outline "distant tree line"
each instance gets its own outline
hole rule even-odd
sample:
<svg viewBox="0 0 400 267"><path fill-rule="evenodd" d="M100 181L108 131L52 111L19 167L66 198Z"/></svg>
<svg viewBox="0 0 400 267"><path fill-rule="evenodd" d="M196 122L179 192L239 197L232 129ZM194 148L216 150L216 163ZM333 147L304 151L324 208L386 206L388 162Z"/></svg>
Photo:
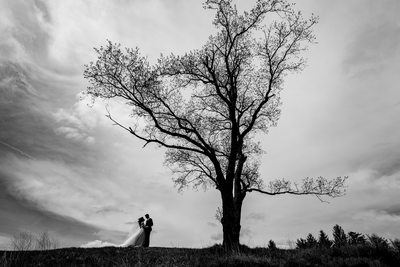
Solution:
<svg viewBox="0 0 400 267"><path fill-rule="evenodd" d="M336 224L333 228L332 234L333 236L333 240L329 239L328 235L322 230L319 233L318 238L314 237L310 232L306 238L301 238L297 239L296 244L296 248L299 249L313 248L317 247L324 248L352 246L370 246L374 248L379 249L386 250L391 248L400 253L400 239L389 240L376 234L369 235L365 235L361 233L351 231L346 234L342 227Z"/></svg>
<svg viewBox="0 0 400 267"><path fill-rule="evenodd" d="M32 233L27 231L23 231L13 235L10 242L10 248L17 251L38 250L44 250L55 249L59 247L59 242L55 238L51 237L47 231L37 234Z"/></svg>
<svg viewBox="0 0 400 267"><path fill-rule="evenodd" d="M279 249L273 240L268 241L267 248L260 248L252 249L264 255L268 255L272 259L284 259L285 264L282 265L282 261L275 261L276 265L269 265L267 266L400 266L400 239L387 239L376 234L368 235L351 231L346 234L343 228L337 224L333 227L332 234L332 240L322 229L317 237L310 233L304 238L300 238L295 241L288 240L289 249Z"/></svg>

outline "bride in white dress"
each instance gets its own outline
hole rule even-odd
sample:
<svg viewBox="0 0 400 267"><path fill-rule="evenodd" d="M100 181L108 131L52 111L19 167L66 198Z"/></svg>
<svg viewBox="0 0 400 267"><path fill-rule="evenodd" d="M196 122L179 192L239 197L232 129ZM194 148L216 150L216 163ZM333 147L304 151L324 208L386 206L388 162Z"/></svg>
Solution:
<svg viewBox="0 0 400 267"><path fill-rule="evenodd" d="M135 232L131 235L128 238L124 243L119 246L123 247L127 247L130 246L139 247L143 246L145 239L144 223L145 219L142 217L141 216L138 220L138 223L139 227L136 232Z"/></svg>

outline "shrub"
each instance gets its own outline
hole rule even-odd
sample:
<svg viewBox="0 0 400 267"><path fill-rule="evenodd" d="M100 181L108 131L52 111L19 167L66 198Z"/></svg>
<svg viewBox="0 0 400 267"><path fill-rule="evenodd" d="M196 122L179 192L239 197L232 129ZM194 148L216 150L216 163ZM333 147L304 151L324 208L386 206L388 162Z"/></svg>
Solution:
<svg viewBox="0 0 400 267"><path fill-rule="evenodd" d="M310 232L306 238L306 239L301 238L297 239L296 244L296 248L300 249L311 248L316 247L318 245L318 241L315 238Z"/></svg>
<svg viewBox="0 0 400 267"><path fill-rule="evenodd" d="M34 248L34 236L32 233L28 232L21 232L17 234L14 234L11 240L11 248L14 250L22 251L31 250Z"/></svg>
<svg viewBox="0 0 400 267"><path fill-rule="evenodd" d="M389 245L388 240L384 238L377 235L378 234L373 234L370 236L368 236L368 240L370 245L375 248L379 250L387 250L389 249Z"/></svg>
<svg viewBox="0 0 400 267"><path fill-rule="evenodd" d="M362 245L366 244L366 239L364 235L360 233L350 231L348 234L348 243L352 245Z"/></svg>
<svg viewBox="0 0 400 267"><path fill-rule="evenodd" d="M297 238L296 244L296 248L299 249L303 249L308 247L307 245L307 241L305 239L301 238L299 238L298 240Z"/></svg>
<svg viewBox="0 0 400 267"><path fill-rule="evenodd" d="M36 239L36 244L35 248L38 250L43 250L56 249L58 246L58 241L53 238L49 235L47 231L46 232L42 232Z"/></svg>
<svg viewBox="0 0 400 267"><path fill-rule="evenodd" d="M20 251L35 250L33 249L40 250L45 250L54 249L58 248L59 244L57 240L51 237L47 232L43 232L38 235L36 235L30 232L25 231L14 235L11 239L11 243L10 245L12 250Z"/></svg>
<svg viewBox="0 0 400 267"><path fill-rule="evenodd" d="M322 230L321 229L318 240L318 245L319 247L323 247L327 248L331 247L333 243L328 237L326 233Z"/></svg>
<svg viewBox="0 0 400 267"><path fill-rule="evenodd" d="M400 253L400 239L399 239L395 238L397 239L391 240L391 243L393 247L396 251Z"/></svg>
<svg viewBox="0 0 400 267"><path fill-rule="evenodd" d="M312 247L316 247L318 243L315 237L310 233L309 233L306 239L307 245L307 247L312 248Z"/></svg>
<svg viewBox="0 0 400 267"><path fill-rule="evenodd" d="M345 246L347 243L347 238L345 233L342 227L337 224L333 227L333 231L334 245L337 247Z"/></svg>
<svg viewBox="0 0 400 267"><path fill-rule="evenodd" d="M269 240L268 245L268 249L273 250L277 250L277 248L275 242L273 240Z"/></svg>

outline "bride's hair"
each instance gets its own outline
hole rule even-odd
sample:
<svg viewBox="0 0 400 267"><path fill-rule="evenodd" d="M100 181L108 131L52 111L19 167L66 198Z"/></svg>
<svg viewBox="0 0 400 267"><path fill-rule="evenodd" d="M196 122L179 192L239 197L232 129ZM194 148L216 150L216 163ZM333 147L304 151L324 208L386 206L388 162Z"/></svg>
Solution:
<svg viewBox="0 0 400 267"><path fill-rule="evenodd" d="M141 223L145 221L146 220L142 217L138 218L138 225L141 226Z"/></svg>

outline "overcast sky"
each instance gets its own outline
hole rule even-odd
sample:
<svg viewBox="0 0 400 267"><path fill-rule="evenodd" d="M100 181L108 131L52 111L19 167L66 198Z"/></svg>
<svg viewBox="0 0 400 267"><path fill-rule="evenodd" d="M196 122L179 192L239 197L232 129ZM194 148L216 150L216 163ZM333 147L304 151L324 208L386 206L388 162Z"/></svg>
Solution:
<svg viewBox="0 0 400 267"><path fill-rule="evenodd" d="M170 170L163 163L164 150L147 146L112 124L106 117L105 102L96 102L92 108L78 94L88 86L82 76L84 64L96 59L92 48L105 44L107 39L127 47L137 47L154 62L161 53L181 53L201 47L214 30L211 22L214 13L203 9L200 0L91 0L47 1L0 0L0 249L8 247L10 235L22 231L40 232L47 231L59 240L62 246L78 246L97 240L122 244L137 218L149 212L155 224L151 239L151 246L205 247L221 241L221 228L214 215L220 203L218 190L212 189L206 192L188 190L180 194L174 187ZM347 231L374 233L391 238L400 237L400 19L400 0L355 0L349 1L301 0L295 6L307 15L314 13L321 18L316 30L318 43L307 52L308 66L302 73L287 77L282 95L282 115L276 127L259 137L266 153L262 158L261 172L265 180L283 178L294 180L320 175L328 177L349 176L347 195L322 204L316 197L268 196L251 193L245 200L242 218L242 243L252 246L262 246L273 238L279 245L322 229L330 234L334 224L339 224ZM125 105L111 105L111 113L129 124L129 111ZM236 0L239 10L249 9L255 1Z"/></svg>

